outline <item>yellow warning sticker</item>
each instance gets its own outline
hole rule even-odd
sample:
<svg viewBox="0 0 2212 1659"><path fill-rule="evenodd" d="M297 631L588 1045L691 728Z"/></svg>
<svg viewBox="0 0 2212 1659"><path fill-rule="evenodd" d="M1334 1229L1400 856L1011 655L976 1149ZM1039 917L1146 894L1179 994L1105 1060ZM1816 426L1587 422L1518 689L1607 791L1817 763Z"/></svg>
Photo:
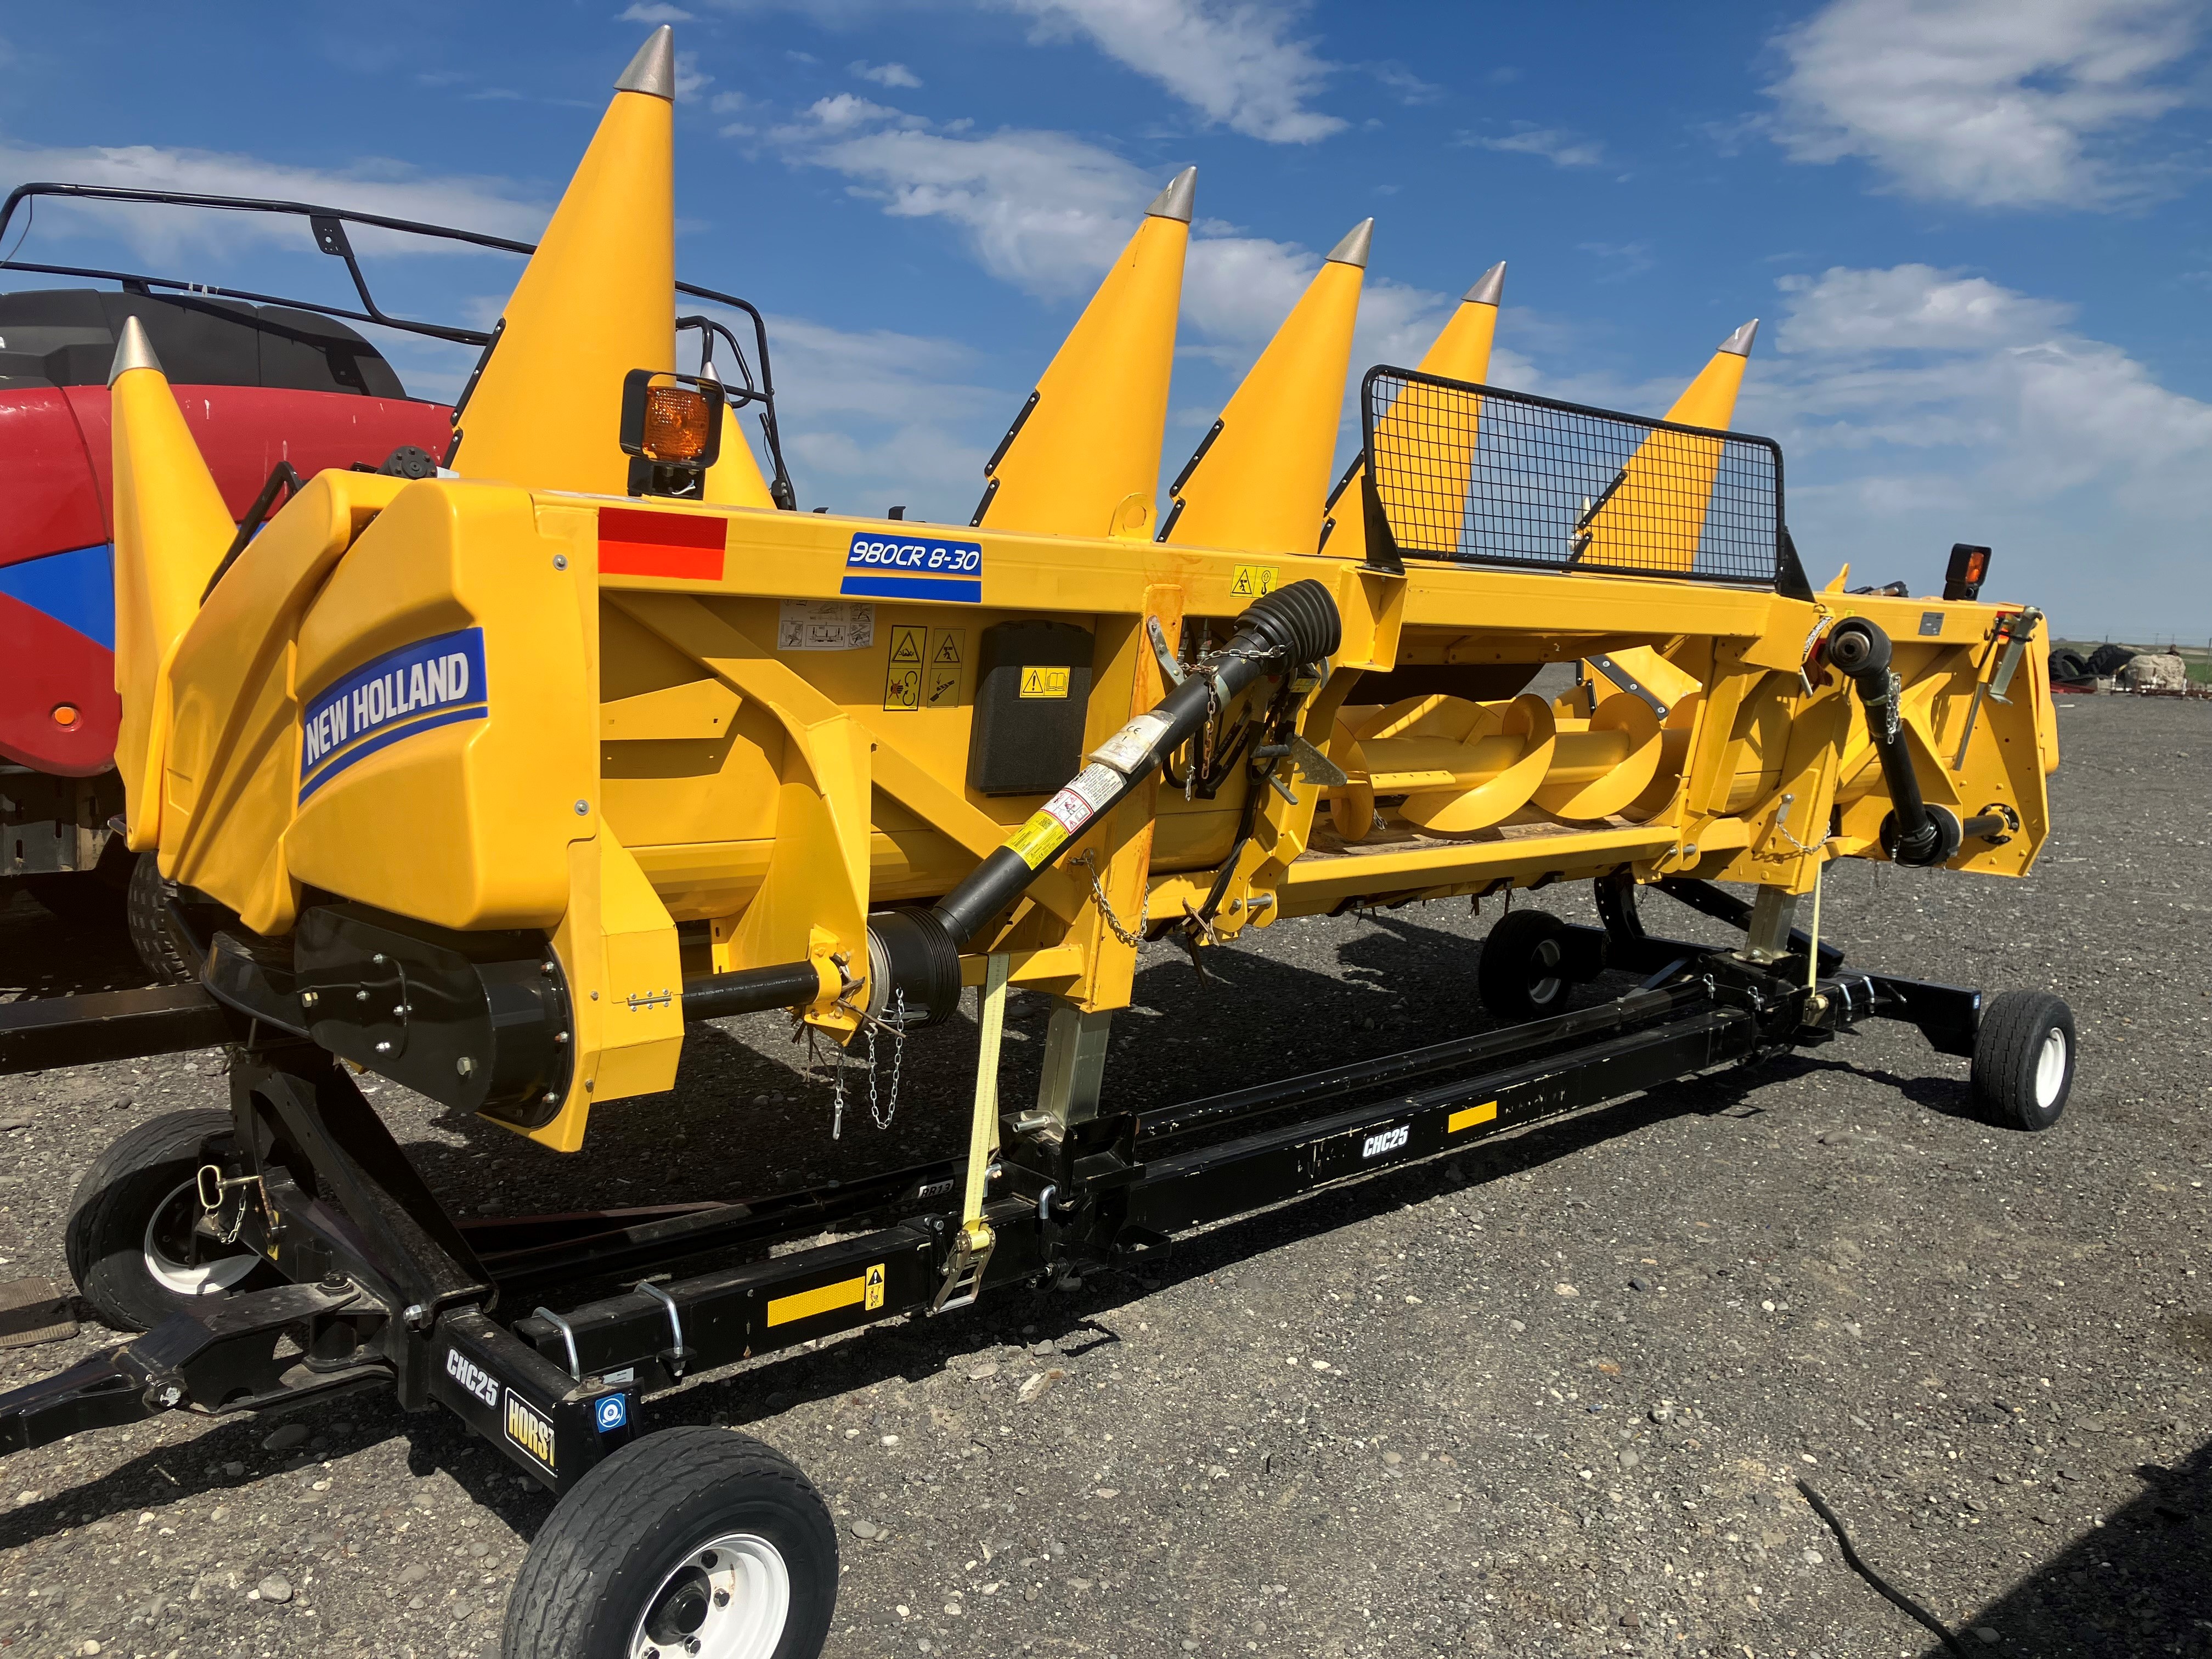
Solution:
<svg viewBox="0 0 2212 1659"><path fill-rule="evenodd" d="M1480 1124L1494 1121L1498 1115L1498 1103L1495 1100L1479 1105L1462 1109L1451 1114L1447 1121L1448 1133L1455 1133Z"/></svg>
<svg viewBox="0 0 2212 1659"><path fill-rule="evenodd" d="M1036 698L1065 699L1069 695L1071 671L1066 667L1030 666L1024 670L1019 691L1019 696L1025 699Z"/></svg>
<svg viewBox="0 0 2212 1659"><path fill-rule="evenodd" d="M1012 835L1004 845L1024 860L1032 870L1039 868L1068 839L1070 831L1049 814L1041 811Z"/></svg>
<svg viewBox="0 0 2212 1659"><path fill-rule="evenodd" d="M1279 567L1241 564L1234 567L1231 588L1231 596L1242 598L1257 598L1271 592L1279 584Z"/></svg>
<svg viewBox="0 0 2212 1659"><path fill-rule="evenodd" d="M865 1310L871 1311L878 1310L883 1306L885 1292L885 1264L878 1263L871 1266L865 1275L866 1282Z"/></svg>
<svg viewBox="0 0 2212 1659"><path fill-rule="evenodd" d="M964 630L939 630L934 634L924 679L924 706L933 708L957 705L964 653Z"/></svg>
<svg viewBox="0 0 2212 1659"><path fill-rule="evenodd" d="M891 628L890 657L882 707L886 710L915 710L922 706L926 629L916 625L900 625Z"/></svg>

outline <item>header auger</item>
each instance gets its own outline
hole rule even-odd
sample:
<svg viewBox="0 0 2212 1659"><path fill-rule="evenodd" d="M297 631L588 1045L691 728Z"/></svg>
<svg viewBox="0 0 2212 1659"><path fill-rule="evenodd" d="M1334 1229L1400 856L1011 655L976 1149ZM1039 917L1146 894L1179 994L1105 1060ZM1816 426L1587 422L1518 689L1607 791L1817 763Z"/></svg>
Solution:
<svg viewBox="0 0 2212 1659"><path fill-rule="evenodd" d="M1504 267L1471 287L1420 365L1364 372L1360 453L1330 486L1371 221L1349 232L1164 491L1158 471L1194 173L1164 189L994 452L969 525L792 512L765 389L678 370L672 288L672 40L660 29L633 62L462 397L436 477L322 472L247 541L228 519L143 330L125 329L112 376L121 759L131 847L156 850L197 985L0 1009L0 1066L20 1069L227 1042L233 1121L118 1144L82 1200L86 1295L152 1335L0 1401L0 1437L17 1447L155 1409L259 1410L368 1382L454 1410L564 1501L515 1590L507 1652L661 1652L752 1619L770 1652L816 1652L835 1593L834 1540L811 1489L764 1449L706 1431L638 1437L639 1397L707 1367L903 1312L954 1310L1006 1283L1694 1072L1899 1018L1972 1062L1978 1099L2018 1127L2055 1121L2072 1079L2072 1021L2055 997L1982 994L1856 969L1796 924L1796 902L1843 856L2022 876L2044 841L2055 742L2034 609L1980 599L1988 556L1955 565L1940 600L1811 588L1787 529L1780 449L1728 428L1756 325L1732 333L1662 419L1584 408L1486 386ZM672 1085L690 1021L781 1008L836 1042L948 1018L970 985L984 1037L967 1157L775 1203L477 1224L448 1219L337 1062L378 1073L567 1153L587 1149L590 1113ZM1204 951L1304 916L1590 881L1601 927L1515 910L1492 933L1469 979L1504 1029L1133 1115L1101 1074L1146 936ZM614 1498L706 1457L731 1460L726 1492L642 1540L602 1525ZM1009 984L1053 998L1040 1099L1000 1109L996 1060ZM1647 933L1637 895L1651 887L1743 930L1733 950ZM153 1240L203 1266L258 1256L227 1298L163 1297ZM1613 969L1637 982L1611 1001L1571 1008L1572 988ZM729 410L769 420L763 472ZM766 1246L829 1226L838 1241L772 1255ZM1574 668L1558 696L1530 690L1549 665Z"/></svg>

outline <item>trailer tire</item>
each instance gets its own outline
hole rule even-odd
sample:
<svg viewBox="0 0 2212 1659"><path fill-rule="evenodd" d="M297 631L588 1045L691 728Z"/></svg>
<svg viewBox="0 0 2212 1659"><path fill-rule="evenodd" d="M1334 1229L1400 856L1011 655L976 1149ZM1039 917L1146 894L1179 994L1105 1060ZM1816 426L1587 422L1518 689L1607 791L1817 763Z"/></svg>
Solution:
<svg viewBox="0 0 2212 1659"><path fill-rule="evenodd" d="M1509 1024L1522 1024L1563 1011L1576 978L1565 935L1565 924L1547 912L1532 909L1507 912L1492 929L1484 941L1477 967L1477 992L1486 1009L1496 1018Z"/></svg>
<svg viewBox="0 0 2212 1659"><path fill-rule="evenodd" d="M244 1245L227 1253L194 1230L201 1211L195 1184L205 1141L233 1127L228 1111L203 1109L167 1114L138 1124L117 1139L86 1170L71 1200L64 1236L66 1263L83 1299L105 1323L126 1330L149 1330L203 1297L228 1294L263 1269L259 1257Z"/></svg>
<svg viewBox="0 0 2212 1659"><path fill-rule="evenodd" d="M177 939L166 908L177 891L176 885L162 878L153 851L140 853L131 870L125 895L125 913L131 943L141 962L157 983L177 984L191 982L198 975Z"/></svg>
<svg viewBox="0 0 2212 1659"><path fill-rule="evenodd" d="M501 1649L502 1659L629 1659L650 1646L669 1659L695 1651L704 1659L815 1659L825 1643L836 1599L839 1570L835 1528L822 1498L796 1465L764 1443L728 1430L685 1425L653 1433L619 1449L586 1473L556 1509L532 1543L509 1598Z"/></svg>
<svg viewBox="0 0 2212 1659"><path fill-rule="evenodd" d="M1981 1017L1971 1064L1971 1091L1978 1115L2000 1127L2033 1132L2048 1129L2058 1121L2070 1093L2075 1069L2076 1040L2072 1011L2063 999L2047 993L2014 989L1992 998Z"/></svg>

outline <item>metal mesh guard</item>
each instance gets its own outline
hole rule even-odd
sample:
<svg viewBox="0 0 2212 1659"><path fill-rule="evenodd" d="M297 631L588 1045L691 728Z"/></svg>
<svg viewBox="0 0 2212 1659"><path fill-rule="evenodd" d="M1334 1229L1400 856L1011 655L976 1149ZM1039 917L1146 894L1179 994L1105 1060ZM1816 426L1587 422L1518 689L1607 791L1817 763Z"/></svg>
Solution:
<svg viewBox="0 0 2212 1659"><path fill-rule="evenodd" d="M1363 424L1372 496L1400 556L1533 568L1645 574L1772 586L1778 580L1782 541L1782 470L1779 447L1769 439L1680 425L1380 366L1369 371L1363 387Z"/></svg>

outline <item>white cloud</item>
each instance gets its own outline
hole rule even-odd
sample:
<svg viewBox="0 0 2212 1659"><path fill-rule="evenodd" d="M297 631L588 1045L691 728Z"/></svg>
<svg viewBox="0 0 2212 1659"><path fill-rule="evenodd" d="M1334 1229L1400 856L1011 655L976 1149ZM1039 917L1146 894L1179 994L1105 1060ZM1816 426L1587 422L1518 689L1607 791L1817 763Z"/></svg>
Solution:
<svg viewBox="0 0 2212 1659"><path fill-rule="evenodd" d="M1272 143L1312 143L1346 128L1346 121L1306 107L1334 67L1316 54L1310 42L1285 37L1303 8L1243 0L1002 0L1036 21L1039 39L1084 38L1123 64L1158 82L1212 123Z"/></svg>
<svg viewBox="0 0 2212 1659"><path fill-rule="evenodd" d="M1822 355L1881 350L1980 351L2051 338L2073 315L2073 307L2021 294L1984 279L1911 263L1884 270L1832 269L1818 277L1790 275L1778 283L1788 296L1789 313L1776 337L1778 349L1785 354Z"/></svg>
<svg viewBox="0 0 2212 1659"><path fill-rule="evenodd" d="M2160 77L2190 51L2205 14L2198 0L1834 0L1824 10L1778 40L1790 68L1768 92L1779 102L1774 132L1795 161L1829 163L1856 155L1875 163L1905 194L1986 207L2107 207L2139 198L2151 178L2118 156L2124 138L2188 99L2181 86Z"/></svg>
<svg viewBox="0 0 2212 1659"><path fill-rule="evenodd" d="M1466 134L1458 142L1464 145L1506 153L1531 155L1546 159L1560 167L1599 166L1604 159L1601 143L1581 139L1560 129L1539 128L1529 123L1515 123L1516 131L1500 137Z"/></svg>
<svg viewBox="0 0 2212 1659"><path fill-rule="evenodd" d="M2172 629L2172 605L2200 615L2206 599L2204 520L2212 514L2212 405L2162 387L2149 368L2119 348L2071 331L2072 307L1957 271L1911 264L1881 270L1838 269L1781 281L1785 313L1771 359L1754 362L1735 424L1780 438L1789 463L1792 524L1818 580L1846 557L1858 566L1854 580L1883 580L1929 566L1952 540L1986 541L2000 547L2002 594L2051 608L2059 631Z"/></svg>
<svg viewBox="0 0 2212 1659"><path fill-rule="evenodd" d="M617 16L617 21L653 25L680 23L692 21L694 15L672 4L635 0Z"/></svg>
<svg viewBox="0 0 2212 1659"><path fill-rule="evenodd" d="M926 122L848 93L816 102L804 121L774 134L793 160L832 169L852 179L854 193L878 201L892 217L940 217L963 228L985 268L1035 294L1070 295L1090 287L1130 232L1145 202L1158 187L1133 165L1095 145L1056 132L1009 130L977 137L928 129Z"/></svg>
<svg viewBox="0 0 2212 1659"><path fill-rule="evenodd" d="M678 101L696 100L714 79L714 76L700 69L697 53L679 50L676 54L676 92Z"/></svg>
<svg viewBox="0 0 2212 1659"><path fill-rule="evenodd" d="M893 62L873 65L858 59L848 65L848 71L857 76L889 88L917 88L923 85L919 76L902 64Z"/></svg>
<svg viewBox="0 0 2212 1659"><path fill-rule="evenodd" d="M890 504L905 504L913 517L964 525L981 489L981 465L1008 404L1006 394L975 385L976 355L957 342L884 330L848 331L803 318L773 314L768 319L777 393L779 428L802 505L878 514ZM750 321L735 319L740 338L750 340ZM740 419L750 439L755 423Z"/></svg>
<svg viewBox="0 0 2212 1659"><path fill-rule="evenodd" d="M521 240L536 240L550 214L550 205L521 198L514 184L503 179L428 174L398 162L368 158L343 171L305 167L235 154L148 146L47 148L0 142L0 177L40 179L185 192L283 198L423 221ZM294 218L44 198L35 235L97 233L119 240L142 258L161 259L272 244L304 248L312 246L305 222ZM357 248L383 252L436 253L467 251L463 245L357 228L349 234Z"/></svg>

